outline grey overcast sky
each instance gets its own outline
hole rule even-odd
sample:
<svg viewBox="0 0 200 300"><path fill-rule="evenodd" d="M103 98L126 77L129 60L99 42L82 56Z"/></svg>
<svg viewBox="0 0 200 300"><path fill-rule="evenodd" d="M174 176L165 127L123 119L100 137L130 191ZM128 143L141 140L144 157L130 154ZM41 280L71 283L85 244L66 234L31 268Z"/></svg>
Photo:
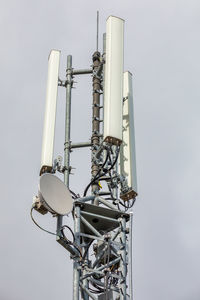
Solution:
<svg viewBox="0 0 200 300"><path fill-rule="evenodd" d="M105 31L105 20L111 14L125 19L125 69L133 72L137 165L139 196L134 208L134 243L133 247L134 263L134 290L135 300L200 300L200 188L199 184L200 170L200 117L200 0L133 0L84 1L52 0L29 1L21 0L0 0L0 33L1 37L0 58L0 90L1 108L0 113L1 135L1 190L0 231L1 236L0 257L0 300L41 300L70 299L72 292L72 262L63 248L57 244L53 237L40 231L30 220L29 211L38 186L47 74L47 59L51 49L60 49L62 53L60 69L60 77L64 78L67 54L73 54L73 68L88 68L91 64L91 56L95 49L96 10L100 10L100 37ZM91 109L91 77L76 77L76 87L73 91L72 120L72 140L75 142L88 140L90 135ZM86 149L72 152L72 164L75 168L75 174L71 179L71 187L77 192L81 193L89 180L89 166L90 158ZM61 87L58 97L58 109L55 156L63 153L65 91ZM55 230L55 219L48 215L43 217L38 214L37 219L40 224L51 230ZM71 222L69 217L66 222Z"/></svg>

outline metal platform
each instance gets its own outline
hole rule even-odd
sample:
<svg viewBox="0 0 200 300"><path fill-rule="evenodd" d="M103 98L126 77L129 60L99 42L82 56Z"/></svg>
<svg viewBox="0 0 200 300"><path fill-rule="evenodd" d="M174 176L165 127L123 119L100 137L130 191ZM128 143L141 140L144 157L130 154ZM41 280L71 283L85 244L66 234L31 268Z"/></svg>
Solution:
<svg viewBox="0 0 200 300"><path fill-rule="evenodd" d="M100 206L95 205L81 202L82 201L75 201L73 206L79 206L80 208L81 220L81 232L87 234L92 234L95 232L90 228L89 224L90 225L97 231L101 234L103 234L111 231L119 227L119 219L123 217L124 218L126 219L126 223L129 219L129 214L121 212L122 211L107 208Z"/></svg>

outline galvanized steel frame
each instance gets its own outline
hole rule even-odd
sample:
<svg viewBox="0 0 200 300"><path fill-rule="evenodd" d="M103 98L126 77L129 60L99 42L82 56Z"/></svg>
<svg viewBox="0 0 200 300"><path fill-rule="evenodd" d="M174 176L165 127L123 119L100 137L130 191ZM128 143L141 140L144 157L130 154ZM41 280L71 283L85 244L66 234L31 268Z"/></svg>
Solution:
<svg viewBox="0 0 200 300"><path fill-rule="evenodd" d="M100 71L104 72L103 64L105 60L105 34L104 37L103 50L102 62L100 61L101 57L99 52L95 52L93 55L93 69L73 70L72 65L72 56L68 55L67 59L66 80L64 85L66 88L66 103L64 157L64 181L68 188L69 186L69 177L71 169L70 162L70 150L73 148L92 147L92 158L95 155L100 144L100 96L102 92L99 91L103 89L104 81L102 83ZM94 273L102 275L109 267L119 263L120 267L120 273L119 277L120 283L118 287L109 287L120 295L120 300L127 300L127 279L127 254L126 240L128 233L126 226L126 220L119 210L120 218L116 220L112 218L82 211L81 206L75 202L74 205L74 226L75 242L78 247L84 249L84 244L81 246L81 240L87 239L101 241L105 244L105 249L108 242L105 237L90 223L84 217L91 215L102 220L107 220L112 221L118 225L112 237L109 241L111 249L118 257L106 264L97 267L104 253L103 251L96 259L93 264L91 270L87 264L88 262L88 256L86 257L84 262L82 262L77 254L77 250L72 250L60 237L60 233L62 226L62 216L57 216L57 241L69 251L73 260L73 300L79 300L81 293L82 299L87 300L90 298L97 300L93 293L89 289L89 282L96 280L91 277ZM71 115L71 91L73 84L73 76L76 75L90 74L93 73L93 106L92 135L91 142L86 142L71 144L70 137ZM92 188L92 195L78 199L83 203L88 202L99 204L99 202L110 209L116 209L116 207L98 195L99 189L97 185L93 183ZM99 169L92 159L92 179L96 175ZM81 231L81 224L83 224L89 228L92 234L87 234ZM132 300L132 283L129 282L130 294ZM114 245L119 244L119 253L115 250ZM117 199L118 196L117 186L114 194ZM130 281L132 280L132 266L130 266L131 272ZM131 227L132 225L132 215L131 217ZM115 242L118 237L119 241Z"/></svg>

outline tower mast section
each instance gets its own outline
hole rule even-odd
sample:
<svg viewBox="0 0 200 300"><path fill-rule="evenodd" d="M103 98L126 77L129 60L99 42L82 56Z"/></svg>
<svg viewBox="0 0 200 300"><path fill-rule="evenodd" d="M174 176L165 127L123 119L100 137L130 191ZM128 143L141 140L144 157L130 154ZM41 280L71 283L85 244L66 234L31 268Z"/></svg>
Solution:
<svg viewBox="0 0 200 300"><path fill-rule="evenodd" d="M35 224L41 229L56 236L56 241L70 253L70 257L73 261L73 300L109 300L133 300L132 279L132 252L132 234L132 225L133 217L131 209L135 201L137 194L136 164L133 116L132 77L131 73L123 71L123 54L124 20L110 15L107 21L107 30L103 37L103 54L99 50L99 14L97 11L97 25L96 50L92 56L92 68L86 69L72 69L72 55L67 55L66 79L62 80L58 77L60 52L56 50L52 51L49 63L45 118L42 154L38 195L34 198L34 202L31 211L31 216ZM72 143L70 131L71 127L71 97L74 76L85 75L92 74L92 133L90 142ZM71 170L70 155L72 149L81 149L89 146L91 150L91 179L81 196L70 189L69 182ZM57 91L58 86L66 88L65 134L64 149L64 165L60 156L53 161L54 137L56 113ZM32 216L33 209L42 214L50 213L57 217L57 229L55 234L41 227ZM72 213L74 225L73 229L67 224L63 224L63 216ZM64 182L54 175L58 172L64 174ZM65 229L70 232L71 239L65 233ZM103 103L100 102L103 93ZM126 277L129 273L129 283ZM105 110L103 115L101 109Z"/></svg>

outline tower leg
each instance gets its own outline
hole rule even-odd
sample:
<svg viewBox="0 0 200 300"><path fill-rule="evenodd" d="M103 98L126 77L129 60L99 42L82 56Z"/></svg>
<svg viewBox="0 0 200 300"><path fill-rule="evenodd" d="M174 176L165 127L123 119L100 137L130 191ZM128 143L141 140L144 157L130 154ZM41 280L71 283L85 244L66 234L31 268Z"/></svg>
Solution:
<svg viewBox="0 0 200 300"><path fill-rule="evenodd" d="M122 244L121 249L121 258L120 262L121 276L122 276L121 278L120 287L121 291L120 296L120 300L126 300L126 276L127 272L126 255L126 221L124 217L121 220L121 230L120 239Z"/></svg>
<svg viewBox="0 0 200 300"><path fill-rule="evenodd" d="M79 263L79 259L78 257L74 259L73 268L73 300L79 300L79 282L80 276ZM74 213L74 227L75 241L76 245L80 247L80 235L79 237L80 229L80 208L79 206L75 206Z"/></svg>

